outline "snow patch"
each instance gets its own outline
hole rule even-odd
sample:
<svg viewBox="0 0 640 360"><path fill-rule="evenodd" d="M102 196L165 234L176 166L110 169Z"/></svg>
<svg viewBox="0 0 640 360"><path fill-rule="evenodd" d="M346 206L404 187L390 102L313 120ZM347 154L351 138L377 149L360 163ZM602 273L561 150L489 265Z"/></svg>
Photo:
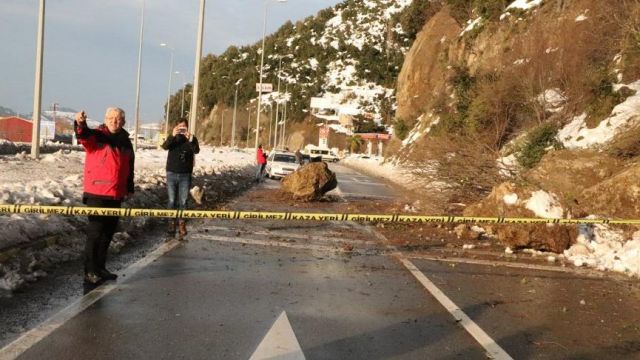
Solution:
<svg viewBox="0 0 640 360"><path fill-rule="evenodd" d="M560 130L557 137L560 142L567 148L573 149L578 148L587 148L606 143L621 131L623 131L624 127L640 120L640 80L627 85L615 85L616 91L623 86L625 86L637 92L634 95L630 96L622 103L614 107L610 116L604 120L595 128L589 129L586 124L587 113L584 113L578 116L574 117L572 121Z"/></svg>
<svg viewBox="0 0 640 360"><path fill-rule="evenodd" d="M579 225L579 235L575 244L563 253L575 266L587 266L595 268L602 271L607 270L618 272L633 276L640 277L640 231L635 232L630 239L625 239L622 231L617 229L612 229L608 225L600 224L592 225Z"/></svg>
<svg viewBox="0 0 640 360"><path fill-rule="evenodd" d="M507 194L503 196L503 200L505 204L509 205L513 205L517 204L518 199L518 195L514 193L510 193L512 194Z"/></svg>
<svg viewBox="0 0 640 360"><path fill-rule="evenodd" d="M516 0L513 2L506 8L507 10L512 9L517 9L528 10L534 7L540 6L541 5L543 0Z"/></svg>
<svg viewBox="0 0 640 360"><path fill-rule="evenodd" d="M560 205L557 197L553 194L548 193L542 190L537 191L533 192L531 198L528 199L525 204L525 207L533 212L537 217L546 218L562 218L564 210Z"/></svg>

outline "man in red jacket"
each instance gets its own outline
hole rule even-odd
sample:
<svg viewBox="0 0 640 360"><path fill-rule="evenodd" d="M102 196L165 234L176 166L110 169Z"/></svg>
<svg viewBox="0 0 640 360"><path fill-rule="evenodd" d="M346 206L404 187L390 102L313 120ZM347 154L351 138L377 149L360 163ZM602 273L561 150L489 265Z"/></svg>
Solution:
<svg viewBox="0 0 640 360"><path fill-rule="evenodd" d="M85 149L86 155L84 170L84 184L83 203L91 207L112 208L119 208L123 200L134 192L133 176L134 172L134 154L129 135L123 128L125 121L125 112L119 108L107 108L104 124L93 130L87 127L85 111L76 113L74 127L76 137ZM119 218L114 216L107 217L101 216L89 216L89 224L87 230L87 240L85 248L84 281L90 284L97 284L105 280L115 280L118 276L110 272L105 267L107 254L111 240L116 230Z"/></svg>
<svg viewBox="0 0 640 360"><path fill-rule="evenodd" d="M256 153L256 161L257 165L256 182L260 183L259 182L264 178L264 172L267 162L267 157L263 150L261 143L257 148Z"/></svg>

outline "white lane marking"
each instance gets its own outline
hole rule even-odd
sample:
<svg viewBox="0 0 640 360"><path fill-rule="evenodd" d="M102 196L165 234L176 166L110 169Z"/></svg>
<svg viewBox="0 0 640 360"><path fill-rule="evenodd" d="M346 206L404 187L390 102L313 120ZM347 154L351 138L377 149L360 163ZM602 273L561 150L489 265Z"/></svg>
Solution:
<svg viewBox="0 0 640 360"><path fill-rule="evenodd" d="M286 360L305 360L305 357L285 312L283 311L261 342L249 360L265 360L269 359Z"/></svg>
<svg viewBox="0 0 640 360"><path fill-rule="evenodd" d="M344 192L342 193L343 197L347 196L351 196L356 198L360 198L385 199L392 199L396 198L394 196L382 195L376 195L360 193L350 193Z"/></svg>
<svg viewBox="0 0 640 360"><path fill-rule="evenodd" d="M490 358L500 360L513 360L511 356L507 353L473 321L454 303L409 260L400 253L396 253L395 256L412 274L445 308L487 352L487 354Z"/></svg>
<svg viewBox="0 0 640 360"><path fill-rule="evenodd" d="M340 247L323 245L307 244L296 244L280 241L262 240L234 237L229 237L214 235L195 234L190 238L197 239L240 244L265 246L274 247L282 247L295 249L308 250L327 252L331 252L350 253L362 255L367 254L367 252L355 249L351 250L344 249ZM375 254L382 254L378 250Z"/></svg>
<svg viewBox="0 0 640 360"><path fill-rule="evenodd" d="M449 257L445 258L437 256L416 254L406 254L405 256L410 259L415 259L442 262L460 263L476 265L480 265L494 267L506 267L522 269L543 271L567 273L568 274L575 274L587 277L591 277L600 279L610 274L593 271L588 269L564 267L545 265L541 265L492 260L471 259L455 257Z"/></svg>
<svg viewBox="0 0 640 360"><path fill-rule="evenodd" d="M4 360L15 359L23 353L71 319L114 290L121 286L118 284L112 284L106 283L85 295L51 317L35 328L31 329L9 344L0 349L0 360ZM163 244L143 258L130 266L121 273L121 278L126 278L125 283L137 272L152 262L156 260L180 244L176 239Z"/></svg>
<svg viewBox="0 0 640 360"><path fill-rule="evenodd" d="M248 235L259 235L269 237L278 236L276 237L281 237L287 240L292 239L309 240L313 240L328 243L344 243L346 239L342 238L323 236L319 236L307 234L302 235L284 231L253 231L244 233ZM243 232L235 228L231 228L218 226L209 226L203 229L218 231L236 232L238 234ZM350 239L349 242L353 243L369 245L380 245L379 241L364 240L356 239ZM206 235L199 231L198 235Z"/></svg>

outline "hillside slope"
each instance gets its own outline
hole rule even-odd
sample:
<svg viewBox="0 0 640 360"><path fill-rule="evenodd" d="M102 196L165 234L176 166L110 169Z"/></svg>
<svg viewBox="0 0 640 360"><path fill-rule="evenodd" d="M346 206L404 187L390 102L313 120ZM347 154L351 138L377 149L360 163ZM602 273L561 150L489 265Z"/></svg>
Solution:
<svg viewBox="0 0 640 360"><path fill-rule="evenodd" d="M426 23L408 54L398 80L398 106L395 126L397 138L386 154L391 162L407 169L426 184L440 184L440 211L451 211L453 202L469 205L459 210L466 215L501 216L638 218L640 214L640 188L637 184L640 171L640 91L640 3L633 1L606 2L590 0L539 1L516 0L505 6L503 2L449 2ZM640 274L640 232L635 228L586 227L573 231L551 226L503 226L492 230L506 245L559 252L569 249L566 256L573 256L578 263Z"/></svg>

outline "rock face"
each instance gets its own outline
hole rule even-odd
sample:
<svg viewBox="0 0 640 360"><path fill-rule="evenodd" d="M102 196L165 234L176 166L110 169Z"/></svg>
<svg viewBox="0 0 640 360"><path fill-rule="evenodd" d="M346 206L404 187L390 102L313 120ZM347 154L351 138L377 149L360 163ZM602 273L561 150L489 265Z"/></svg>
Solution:
<svg viewBox="0 0 640 360"><path fill-rule="evenodd" d="M446 48L450 41L457 39L461 29L455 19L449 15L449 12L445 9L433 16L418 35L406 58L398 78L397 98L398 102L397 117L406 120L413 120L422 114L425 104L429 104L445 87L448 70L442 61L438 61L438 57Z"/></svg>
<svg viewBox="0 0 640 360"><path fill-rule="evenodd" d="M328 165L324 162L314 162L300 167L298 170L287 176L282 181L282 189L286 192L291 194L295 199L303 201L312 201L320 199L325 193L337 187L337 179L335 173L329 170Z"/></svg>
<svg viewBox="0 0 640 360"><path fill-rule="evenodd" d="M580 200L581 192L611 177L623 168L623 163L619 160L604 153L593 150L560 150L547 153L537 166L525 175L528 182L547 191L553 192L562 198L568 200Z"/></svg>
<svg viewBox="0 0 640 360"><path fill-rule="evenodd" d="M636 163L628 166L618 173L610 178L584 190L581 195L583 206L586 212L610 217L628 219L636 219L640 213L640 164Z"/></svg>

